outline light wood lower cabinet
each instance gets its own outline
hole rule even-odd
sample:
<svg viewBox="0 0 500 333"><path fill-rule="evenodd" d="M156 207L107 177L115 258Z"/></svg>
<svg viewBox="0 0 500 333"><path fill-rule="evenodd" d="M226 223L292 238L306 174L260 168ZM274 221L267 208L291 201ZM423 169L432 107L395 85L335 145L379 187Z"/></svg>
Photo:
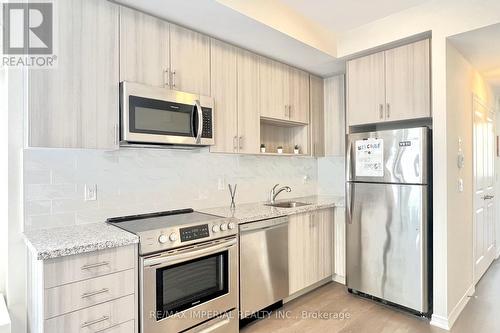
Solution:
<svg viewBox="0 0 500 333"><path fill-rule="evenodd" d="M293 215L289 216L289 293L293 294L331 276L333 271L333 209L325 209L311 212Z"/></svg>
<svg viewBox="0 0 500 333"><path fill-rule="evenodd" d="M335 281L340 283L345 284L346 280L346 232L345 207L335 207L334 226L334 254L333 263L334 267L333 272L333 277Z"/></svg>
<svg viewBox="0 0 500 333"><path fill-rule="evenodd" d="M136 244L123 247L102 250L84 254L63 257L41 261L30 257L28 289L28 324L30 333L104 332L123 333L138 333L138 266L138 256Z"/></svg>

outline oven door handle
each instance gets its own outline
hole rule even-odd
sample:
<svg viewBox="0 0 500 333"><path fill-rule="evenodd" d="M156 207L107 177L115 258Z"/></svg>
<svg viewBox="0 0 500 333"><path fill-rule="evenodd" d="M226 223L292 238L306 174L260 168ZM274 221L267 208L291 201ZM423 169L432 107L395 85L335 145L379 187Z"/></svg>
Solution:
<svg viewBox="0 0 500 333"><path fill-rule="evenodd" d="M158 268L172 265L178 263L208 255L216 253L236 245L236 238L216 245L209 245L203 248L191 249L188 251L169 255L165 255L144 259L144 268L149 268L155 266L154 268Z"/></svg>
<svg viewBox="0 0 500 333"><path fill-rule="evenodd" d="M197 112L198 122L198 126L196 136L196 144L200 144L201 142L201 138L203 131L203 117L202 108L199 100L196 100L195 103L195 107Z"/></svg>

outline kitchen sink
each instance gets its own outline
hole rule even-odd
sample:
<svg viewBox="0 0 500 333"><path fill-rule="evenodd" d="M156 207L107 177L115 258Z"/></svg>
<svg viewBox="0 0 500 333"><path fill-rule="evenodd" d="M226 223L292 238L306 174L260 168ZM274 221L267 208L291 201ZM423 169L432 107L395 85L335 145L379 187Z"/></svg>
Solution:
<svg viewBox="0 0 500 333"><path fill-rule="evenodd" d="M298 202L294 201L287 201L285 202L280 202L272 204L265 204L268 206L283 208L292 208L299 207L303 206L310 205L309 203Z"/></svg>

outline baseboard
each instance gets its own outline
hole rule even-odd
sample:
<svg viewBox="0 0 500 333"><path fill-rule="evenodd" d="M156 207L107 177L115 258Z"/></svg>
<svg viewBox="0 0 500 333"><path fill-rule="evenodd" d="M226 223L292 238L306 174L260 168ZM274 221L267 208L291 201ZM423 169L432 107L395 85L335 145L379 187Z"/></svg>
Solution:
<svg viewBox="0 0 500 333"><path fill-rule="evenodd" d="M284 299L283 298L283 303L286 303L291 301L312 291L328 283L331 283L332 279L329 277L327 278L322 280L310 286L298 291Z"/></svg>
<svg viewBox="0 0 500 333"><path fill-rule="evenodd" d="M344 285L346 284L346 280L345 276L339 276L341 275L334 274L332 277L332 279L333 281Z"/></svg>
<svg viewBox="0 0 500 333"><path fill-rule="evenodd" d="M447 318L437 315L433 314L431 320L431 325L447 330L450 330L469 301L471 296L475 293L475 286L471 285L469 288L452 310Z"/></svg>

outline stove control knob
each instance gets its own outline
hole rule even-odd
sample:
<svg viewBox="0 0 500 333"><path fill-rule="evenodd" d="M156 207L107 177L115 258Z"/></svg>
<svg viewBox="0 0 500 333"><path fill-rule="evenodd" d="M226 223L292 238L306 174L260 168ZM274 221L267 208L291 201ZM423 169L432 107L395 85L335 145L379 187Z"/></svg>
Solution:
<svg viewBox="0 0 500 333"><path fill-rule="evenodd" d="M235 224L234 222L230 222L228 225L228 227L230 230L234 229L236 225Z"/></svg>
<svg viewBox="0 0 500 333"><path fill-rule="evenodd" d="M163 244L167 242L168 240L167 236L165 234L161 234L158 239L159 243Z"/></svg>
<svg viewBox="0 0 500 333"><path fill-rule="evenodd" d="M218 225L213 225L212 230L214 233L217 233L220 229Z"/></svg>
<svg viewBox="0 0 500 333"><path fill-rule="evenodd" d="M177 235L175 233L171 233L169 237L170 241L175 242L177 239Z"/></svg>
<svg viewBox="0 0 500 333"><path fill-rule="evenodd" d="M225 223L221 224L220 227L221 231L226 231L228 227L229 226Z"/></svg>

